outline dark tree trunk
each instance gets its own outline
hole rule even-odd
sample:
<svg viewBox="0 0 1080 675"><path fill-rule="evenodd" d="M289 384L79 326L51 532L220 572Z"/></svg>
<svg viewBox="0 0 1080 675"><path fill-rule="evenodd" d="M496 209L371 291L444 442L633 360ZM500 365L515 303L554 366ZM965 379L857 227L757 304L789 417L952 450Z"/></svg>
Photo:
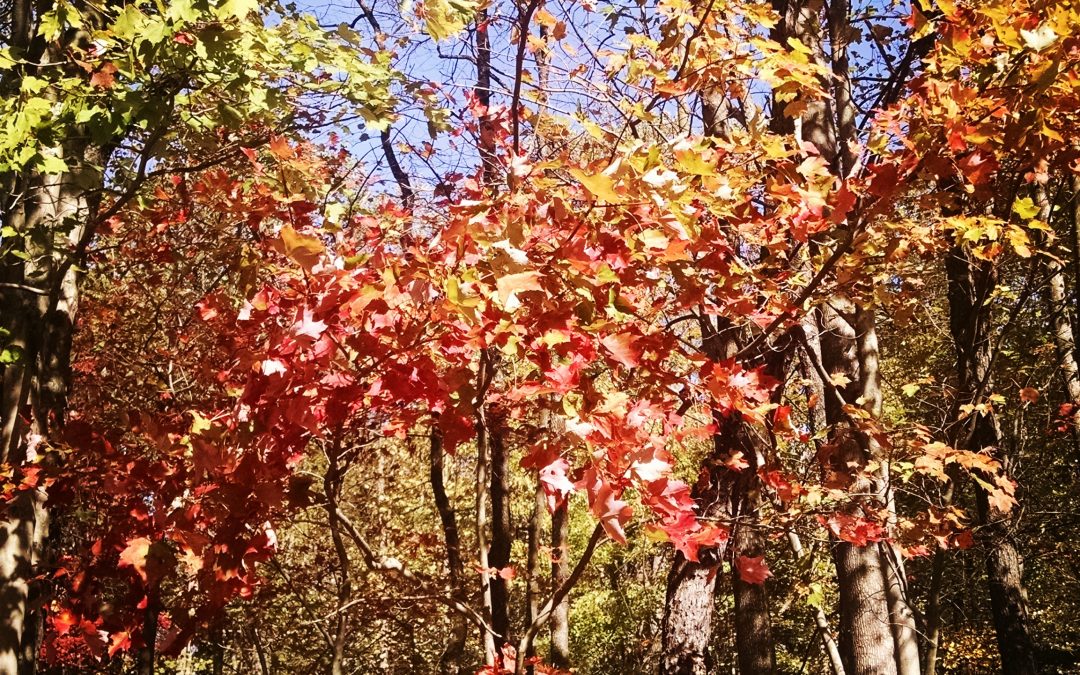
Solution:
<svg viewBox="0 0 1080 675"><path fill-rule="evenodd" d="M526 573L526 605L525 626L529 627L538 617L542 600L540 578L540 552L542 536L541 515L546 509L545 494L541 483L537 479L531 513L528 523L528 531ZM536 656L534 643L530 642L525 658L529 659ZM531 665L528 671L530 675L533 671Z"/></svg>
<svg viewBox="0 0 1080 675"><path fill-rule="evenodd" d="M492 515L492 532L489 556L489 566L500 570L509 566L512 540L510 504L510 481L508 452L504 437L505 429L500 426L492 430L491 439L491 479L490 488ZM508 643L512 644L509 613L509 582L501 576L495 574L491 581L492 611L492 627L497 635L496 641L499 648Z"/></svg>
<svg viewBox="0 0 1080 675"><path fill-rule="evenodd" d="M1011 519L991 506L988 493L981 485L976 485L976 499L980 528L978 540L985 553L991 604L1003 672L1018 675L1032 675L1036 672L1034 644L1030 632L1022 574L1023 561L1010 532ZM992 330L990 297L996 285L996 270L991 263L977 260L960 248L953 248L946 260L951 331L957 355L958 402L979 404L992 389ZM961 423L963 430L958 445L974 451L990 451L1008 469L1009 459L1001 450L1001 435L997 420L993 413L975 412Z"/></svg>
<svg viewBox="0 0 1080 675"><path fill-rule="evenodd" d="M455 512L446 491L443 472L444 458L441 432L435 423L430 436L429 453L429 479L435 504L440 517L446 549L446 553L451 593L457 601L464 602L465 598L463 584L463 567L459 534ZM469 626L465 618L460 612L451 612L451 630L446 647L440 659L438 671L441 675L458 675L464 672L464 655Z"/></svg>
<svg viewBox="0 0 1080 675"><path fill-rule="evenodd" d="M733 572L734 611L737 657L740 675L768 675L775 672L775 654L768 593L765 584L754 584L743 581L737 572ZM755 527L757 522L756 511L760 499L755 495L745 495L738 503L751 511L740 515L740 520L735 529L733 540L734 554L755 557L765 555L765 539Z"/></svg>
<svg viewBox="0 0 1080 675"><path fill-rule="evenodd" d="M156 645L160 607L159 590L155 587L147 592L142 631L142 644L137 655L136 671L137 675L153 675L155 669L156 651Z"/></svg>
<svg viewBox="0 0 1080 675"><path fill-rule="evenodd" d="M718 430L713 439L714 447L702 470L703 478L694 486L693 497L703 506L702 516L732 522L734 555L756 556L763 554L763 541L757 529L759 500L757 470L763 464L768 448L762 437L764 431L751 428L738 411L723 415L718 411L714 416ZM720 548L699 551L699 562L691 562L678 552L669 575L662 631L661 675L708 673L713 670L708 647L712 637L713 599L724 551ZM744 583L735 572L733 583L735 606L736 645L741 672L755 675L775 672L775 659L767 590L764 585ZM719 331L703 320L704 349L713 360L719 361L730 358L738 351L739 343L730 325ZM739 452L750 466L740 471L729 468L727 463ZM783 375L783 358L778 358L766 368L777 379Z"/></svg>

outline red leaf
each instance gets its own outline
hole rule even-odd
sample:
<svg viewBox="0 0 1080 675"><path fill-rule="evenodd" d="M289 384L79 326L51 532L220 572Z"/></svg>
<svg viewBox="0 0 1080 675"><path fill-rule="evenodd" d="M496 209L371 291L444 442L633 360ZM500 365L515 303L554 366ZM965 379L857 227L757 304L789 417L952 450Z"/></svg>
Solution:
<svg viewBox="0 0 1080 675"><path fill-rule="evenodd" d="M79 623L78 618L70 611L65 609L58 613L50 616L49 620L54 631L61 636L67 634L71 628Z"/></svg>
<svg viewBox="0 0 1080 675"><path fill-rule="evenodd" d="M739 576L742 581L746 583L759 585L764 583L767 578L772 576L771 572L764 561L764 556L753 557L745 556L736 556L735 561L735 565Z"/></svg>
<svg viewBox="0 0 1080 675"><path fill-rule="evenodd" d="M108 655L111 657L115 656L117 652L125 651L130 648L131 644L130 634L126 631L121 631L116 633L112 634L109 648L108 649Z"/></svg>
<svg viewBox="0 0 1080 675"><path fill-rule="evenodd" d="M641 351L635 347L638 337L628 333L621 333L602 337L601 343L618 363L628 367L634 367L640 364Z"/></svg>

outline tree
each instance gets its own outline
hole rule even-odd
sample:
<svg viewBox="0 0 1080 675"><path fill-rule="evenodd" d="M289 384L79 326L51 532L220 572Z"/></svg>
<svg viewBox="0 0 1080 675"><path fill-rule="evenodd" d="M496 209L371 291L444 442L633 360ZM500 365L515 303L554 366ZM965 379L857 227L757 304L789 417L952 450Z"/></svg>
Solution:
<svg viewBox="0 0 1080 675"><path fill-rule="evenodd" d="M1071 542L1056 475L1073 431L1070 318L1060 310L1075 279L1052 235L1069 231L1076 154L1062 132L1074 124L1075 15L1070 8L943 3L934 9L816 2L624 5L536 2L479 4L431 0L411 7L363 4L330 34L279 7L270 21L233 4L192 8L107 7L93 16L105 46L71 54L69 140L98 115L84 101L149 97L173 73L184 80L154 119L106 128L110 153L97 178L101 204L80 206L93 230L75 250L87 295L76 321L72 405L28 416L57 426L17 440L40 459L12 465L6 497L17 515L46 493L56 532L38 569L49 663L150 671L176 654L249 670L552 672L573 666L592 671L913 673L968 662L986 668L992 623L1004 669L1026 673L1069 656L1036 610L1072 606L1027 571L1073 555L1067 544L1050 551L1045 526ZM5 336L5 377L29 377L17 321ZM1056 392L1038 354L1053 352L1067 365ZM49 186L48 151L26 175ZM54 22L76 29L83 16L58 7ZM348 128L354 112L380 132L376 138ZM989 602L955 593L986 580ZM18 114L35 107L32 92L6 103ZM4 289L35 288L20 276ZM41 67L14 59L8 71Z"/></svg>

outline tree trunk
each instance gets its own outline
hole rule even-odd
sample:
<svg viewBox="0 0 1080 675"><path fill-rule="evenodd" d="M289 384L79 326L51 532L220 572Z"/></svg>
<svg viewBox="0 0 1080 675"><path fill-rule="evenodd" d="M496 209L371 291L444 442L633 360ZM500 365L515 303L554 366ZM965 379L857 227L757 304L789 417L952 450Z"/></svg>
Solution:
<svg viewBox="0 0 1080 675"><path fill-rule="evenodd" d="M763 464L768 447L758 430L751 428L738 412L724 413L714 412L717 431L713 438L714 450L701 469L703 477L694 485L693 496L702 507L702 517L732 521L734 555L763 556L764 543L757 529L759 499L757 469ZM713 596L725 551L721 548L699 551L700 562L691 562L678 552L669 575L662 631L661 675L668 675L712 672L708 648L712 637ZM744 583L735 572L733 581L737 654L741 672L747 675L768 674L776 670L767 589L763 584ZM702 320L704 350L715 362L729 359L738 351L739 343L731 326L714 327L706 320ZM769 374L778 379L783 375L783 352L781 348L774 353L782 356L768 365ZM728 468L728 462L739 452L750 466L740 471Z"/></svg>
<svg viewBox="0 0 1080 675"><path fill-rule="evenodd" d="M700 551L700 562L691 562L678 552L668 578L662 634L662 650L659 675L704 675L713 672L708 647L712 632L713 600L723 551Z"/></svg>
<svg viewBox="0 0 1080 675"><path fill-rule="evenodd" d="M1054 340L1068 400L1075 405L1080 405L1080 370L1077 363L1075 341L1063 266L1057 259L1048 256L1044 258L1049 277L1048 281L1050 310L1054 325ZM1045 193L1045 189L1040 187L1037 191L1037 201L1040 208L1039 219L1050 224L1052 215L1050 202ZM1080 226L1080 197L1074 196L1074 229ZM1074 415L1074 433L1080 420L1080 415ZM1080 178L1076 178L1074 188L1080 188Z"/></svg>
<svg viewBox="0 0 1080 675"><path fill-rule="evenodd" d="M142 645L137 653L136 675L153 675L155 667L156 645L160 609L159 590L155 587L147 591L142 634Z"/></svg>
<svg viewBox="0 0 1080 675"><path fill-rule="evenodd" d="M66 409L72 330L78 299L76 255L98 205L81 186L101 184L100 173L94 169L81 168L58 176L31 176L21 179L25 184L16 207L4 214L3 224L13 229L26 261L10 255L0 262L0 297L0 328L6 332L6 348L18 355L15 362L0 366L3 391L0 412L0 461L17 468L35 459L31 444L34 438L51 438L63 425ZM45 491L40 488L19 494L7 508L0 526L0 675L15 675L23 659L22 672L33 672L36 655L33 633L26 638L32 649L23 654L24 629L34 624L28 601L31 592L30 581L41 558L48 529ZM68 163L73 166L92 166L104 163L95 148L67 147Z"/></svg>
<svg viewBox="0 0 1080 675"><path fill-rule="evenodd" d="M735 621L737 658L740 675L771 675L775 670L775 653L769 606L769 597L765 584L754 584L743 581L737 571L733 571L734 617ZM765 555L765 539L756 528L758 520L756 514L760 500L756 493L745 495L738 501L740 507L748 510L744 515L740 510L740 520L735 528L733 540L734 555L757 557ZM751 477L756 478L756 468L745 469L743 473L755 472Z"/></svg>
<svg viewBox="0 0 1080 675"><path fill-rule="evenodd" d="M539 615L541 599L540 568L540 552L542 536L541 515L546 509L545 494L541 483L537 479L531 513L528 523L528 531L526 573L526 604L525 627L531 626ZM530 659L536 656L534 643L530 643L525 658ZM532 673L531 665L528 672Z"/></svg>
<svg viewBox="0 0 1080 675"><path fill-rule="evenodd" d="M773 39L782 44L795 37L806 46L817 63L830 68L836 77L831 84L836 101L809 100L798 120L789 119L779 112L781 103L774 101L776 109L771 125L776 133L794 133L800 141L812 143L841 178L855 162L850 143L857 140L846 45L849 11L847 0L773 0L781 20L773 30ZM859 547L838 540L833 549L840 600L840 649L847 675L891 675L897 672L896 644L891 630L883 561L877 546ZM854 317L856 307L845 297L830 298L819 317L819 326L808 320L803 322L807 345L807 357L826 372L820 373L826 422L832 429L829 442L837 447L835 468L851 477L850 491L857 494L874 494L879 486L864 472L850 467L865 467L871 450L852 428L840 428L847 420L842 405L858 400L860 366L854 326L829 307L845 305L845 312ZM841 402L826 379L835 373L847 375L851 383ZM822 37L822 13L827 9L829 13L831 54L826 58ZM839 246L851 235L842 224L834 234L832 245ZM816 247L829 243L823 238L811 244Z"/></svg>
<svg viewBox="0 0 1080 675"><path fill-rule="evenodd" d="M898 675L920 675L921 667L918 645L918 634L914 616L908 604L908 590L902 555L898 547L890 542L896 534L896 503L892 488L889 458L871 434L865 436L869 456L879 462L879 491L888 515L887 531L890 540L881 543L879 552L882 559L890 624L894 641ZM872 309L856 308L856 341L859 370L859 400L875 420L880 418L882 410L882 396L880 384L880 351L877 338L875 316Z"/></svg>
<svg viewBox="0 0 1080 675"><path fill-rule="evenodd" d="M986 569L990 590L991 604L1003 672L1018 675L1036 674L1034 647L1028 624L1026 596L1022 581L1022 559L1012 538L1009 517L992 508L985 489L976 484L976 500L980 525L979 542L986 554ZM996 284L996 270L991 263L977 261L961 248L953 248L946 260L951 331L957 355L958 395L960 401L975 404L983 402L983 395L992 390L991 307L988 300ZM970 426L961 446L974 451L989 451L1008 469L1008 459L1001 451L1001 435L997 420L992 412L984 413L973 411L967 422Z"/></svg>
<svg viewBox="0 0 1080 675"><path fill-rule="evenodd" d="M840 648L847 675L889 675L897 672L896 649L887 599L885 562L877 545L858 546L846 541L834 541L833 552L839 592L840 625ZM872 449L868 438L852 426L843 406L865 394L872 398L876 375L870 372L862 373L862 365L872 366L860 357L860 339L856 327L860 310L847 298L833 297L821 315L821 362L827 376L843 374L850 382L844 387L826 386L826 417L832 429L830 440L836 447L833 465L834 470L847 476L849 492L854 495L876 495L880 490L866 469ZM861 501L866 497L854 500L846 509L851 515L862 515ZM863 318L863 332L869 329Z"/></svg>
<svg viewBox="0 0 1080 675"><path fill-rule="evenodd" d="M212 652L211 661L211 671L212 675L224 675L226 649L224 623L224 617L216 622L210 632L209 639Z"/></svg>
<svg viewBox="0 0 1080 675"><path fill-rule="evenodd" d="M552 590L560 588L570 576L569 546L568 539L569 526L568 505L565 499L554 511L551 518L552 579ZM564 670L568 669L570 665L569 626L569 596L560 600L553 608L550 625L550 662L553 667Z"/></svg>
<svg viewBox="0 0 1080 675"><path fill-rule="evenodd" d="M429 479L436 508L439 514L444 537L451 593L454 599L464 604L463 569L460 541L455 512L446 491L443 472L444 458L441 433L436 422L433 426L429 441ZM459 675L464 672L464 655L469 626L466 617L459 612L450 612L451 629L446 647L440 658L438 669L439 675Z"/></svg>
<svg viewBox="0 0 1080 675"><path fill-rule="evenodd" d="M344 476L340 461L340 431L327 450L326 455L328 463L324 479L325 509L327 513L329 529L338 564L337 593L335 613L335 628L333 637L329 675L343 675L346 646L349 628L346 606L352 598L352 589L350 575L350 560L341 530L342 525L339 513L339 502Z"/></svg>
<svg viewBox="0 0 1080 675"><path fill-rule="evenodd" d="M505 431L500 425L491 430L491 475L490 488L492 515L492 533L488 564L493 568L500 570L509 566L512 540L510 504L510 476L508 452L503 435ZM492 616L492 627L496 634L497 647L501 648L505 643L513 644L512 640L509 613L509 585L507 580L498 574L491 578Z"/></svg>

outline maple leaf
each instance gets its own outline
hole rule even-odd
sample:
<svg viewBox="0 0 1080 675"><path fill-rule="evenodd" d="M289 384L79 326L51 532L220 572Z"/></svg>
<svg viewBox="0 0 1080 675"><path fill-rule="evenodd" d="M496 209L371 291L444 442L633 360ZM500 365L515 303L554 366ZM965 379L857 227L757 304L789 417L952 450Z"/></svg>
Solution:
<svg viewBox="0 0 1080 675"><path fill-rule="evenodd" d="M145 537L138 537L129 540L126 547L121 553L119 557L119 567L132 567L144 582L147 578L146 565L147 557L152 543L151 540Z"/></svg>
<svg viewBox="0 0 1080 675"><path fill-rule="evenodd" d="M64 635L68 633L70 629L79 623L79 619L69 610L65 609L57 613L49 616L49 621L54 631L59 635Z"/></svg>
<svg viewBox="0 0 1080 675"><path fill-rule="evenodd" d="M270 139L268 146L271 154L276 158L280 160L290 159L296 156L295 149L291 146L286 138L281 136L275 136Z"/></svg>
<svg viewBox="0 0 1080 675"><path fill-rule="evenodd" d="M109 657L113 657L119 652L128 650L132 645L129 631L119 631L110 635L110 643L108 649L108 653Z"/></svg>
<svg viewBox="0 0 1080 675"><path fill-rule="evenodd" d="M631 470L641 480L647 483L652 483L667 475L671 467L670 463L654 457L645 462L635 461L631 466Z"/></svg>
<svg viewBox="0 0 1080 675"><path fill-rule="evenodd" d="M750 464L742 451L735 450L728 454L723 462L725 466L734 471L741 471L749 468Z"/></svg>
<svg viewBox="0 0 1080 675"><path fill-rule="evenodd" d="M569 480L567 473L569 466L565 459L557 458L539 470L539 479L547 497L548 510L553 513L557 507L564 502L569 495L576 489L574 483Z"/></svg>
<svg viewBox="0 0 1080 675"><path fill-rule="evenodd" d="M601 343L608 351L617 362L627 367L635 367L641 364L641 355L640 351L634 347L639 338L629 333L620 333L618 334L608 335L601 339Z"/></svg>
<svg viewBox="0 0 1080 675"><path fill-rule="evenodd" d="M766 579L773 575L764 561L764 556L753 557L740 555L735 557L735 565L740 579L746 583L760 585L764 583Z"/></svg>
<svg viewBox="0 0 1080 675"><path fill-rule="evenodd" d="M632 514L632 508L626 502L621 500L614 489L608 481L598 477L589 489L591 500L590 508L610 537L617 542L625 545L627 542L623 526L630 518Z"/></svg>
<svg viewBox="0 0 1080 675"><path fill-rule="evenodd" d="M291 225L284 225L279 234L284 253L309 271L317 264L325 251L325 247L322 241L316 237L298 233Z"/></svg>
<svg viewBox="0 0 1080 675"><path fill-rule="evenodd" d="M268 376L285 373L287 369L284 363L277 359L268 359L261 362L261 371L263 375Z"/></svg>
<svg viewBox="0 0 1080 675"><path fill-rule="evenodd" d="M111 62L105 62L98 70L94 72L90 79L91 86L102 89L111 89L115 83L115 75L117 71L117 67Z"/></svg>
<svg viewBox="0 0 1080 675"><path fill-rule="evenodd" d="M543 287L540 282L542 277L540 273L535 271L530 271L502 276L496 281L499 300L503 306L507 306L512 296L516 299L518 293L529 291L542 291Z"/></svg>
<svg viewBox="0 0 1080 675"><path fill-rule="evenodd" d="M294 326L294 331L297 335L309 337L313 339L318 339L327 328L327 324L322 321L313 321L313 312L309 309L305 309L302 314L301 320Z"/></svg>
<svg viewBox="0 0 1080 675"><path fill-rule="evenodd" d="M600 200L615 204L621 203L623 200L622 196L615 190L615 182L613 178L604 173L590 175L579 169L571 169L570 172L587 190Z"/></svg>

